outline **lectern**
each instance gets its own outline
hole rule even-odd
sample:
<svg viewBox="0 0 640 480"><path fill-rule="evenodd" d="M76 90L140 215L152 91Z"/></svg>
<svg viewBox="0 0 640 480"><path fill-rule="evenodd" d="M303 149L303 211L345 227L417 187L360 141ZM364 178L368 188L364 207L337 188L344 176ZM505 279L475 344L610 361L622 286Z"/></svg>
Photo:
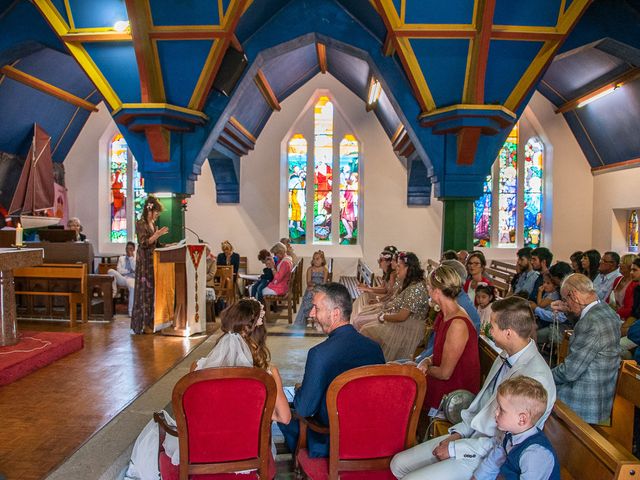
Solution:
<svg viewBox="0 0 640 480"><path fill-rule="evenodd" d="M157 248L154 253L155 289L155 309L154 330L162 330L163 334L187 337L206 330L206 244L178 244L173 246L162 248Z"/></svg>
<svg viewBox="0 0 640 480"><path fill-rule="evenodd" d="M15 292L14 284L13 269L18 268L37 265L43 263L43 249L26 249L0 248L0 346L7 346L16 344L18 341L16 315Z"/></svg>

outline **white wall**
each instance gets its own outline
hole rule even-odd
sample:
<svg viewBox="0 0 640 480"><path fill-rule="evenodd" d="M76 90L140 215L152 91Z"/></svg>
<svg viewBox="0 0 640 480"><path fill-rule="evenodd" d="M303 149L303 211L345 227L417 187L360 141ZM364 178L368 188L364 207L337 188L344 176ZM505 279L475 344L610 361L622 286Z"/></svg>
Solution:
<svg viewBox="0 0 640 480"><path fill-rule="evenodd" d="M262 248L268 248L287 232L285 199L281 200L281 181L282 141L317 89L328 89L335 99L338 107L355 130L362 145L361 163L363 174L361 198L364 206L363 223L364 240L361 247L353 248L321 246L326 255L334 258L334 269L336 277L345 271L354 273L357 257L364 256L369 265L374 266L379 252L386 244L394 244L402 249L416 252L420 258L439 257L441 245L441 233L442 203L433 199L431 207L411 208L406 205L407 178L405 169L393 152L388 138L372 112L366 112L364 103L329 74L319 74L282 103L282 110L273 114L259 137L255 149L241 160L240 205L216 205L215 200L215 187L208 163L203 166L203 171L195 187L195 195L190 199L186 219L187 226L195 230L218 251L220 241L228 239L239 253L248 257L250 270L258 271L257 252ZM295 250L300 256L309 257L319 246L309 245L296 245Z"/></svg>
<svg viewBox="0 0 640 480"><path fill-rule="evenodd" d="M106 219L108 225L108 188L106 184L102 195L98 195L98 180L100 176L100 158L103 157L104 166L106 170L106 144L99 142L107 130L116 130L115 124L105 104L103 102L98 105L99 111L90 115L83 129L77 138L64 161L65 173L65 182L68 196L69 216L76 216L82 221L83 231L92 242L95 254L104 253L118 253L120 250L105 250L100 248L99 235L99 205L105 204L103 220ZM124 244L120 251L124 252Z"/></svg>
<svg viewBox="0 0 640 480"><path fill-rule="evenodd" d="M640 209L640 191L638 187L640 180L640 168L635 168L601 173L594 175L594 198L593 223L594 227L593 234L593 247L602 252L610 249L622 253L627 253L627 222L629 209Z"/></svg>

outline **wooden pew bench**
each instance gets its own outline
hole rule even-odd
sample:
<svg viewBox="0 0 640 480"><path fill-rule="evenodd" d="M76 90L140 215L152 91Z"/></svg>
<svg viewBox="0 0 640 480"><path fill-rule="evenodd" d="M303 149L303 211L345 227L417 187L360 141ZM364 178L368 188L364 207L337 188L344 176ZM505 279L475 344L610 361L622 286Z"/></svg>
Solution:
<svg viewBox="0 0 640 480"><path fill-rule="evenodd" d="M286 318L289 324L293 323L294 300L293 293L295 286L295 280L300 261L293 268L291 272L288 287L288 291L282 295L264 295L265 311L266 311L265 320L268 323L275 323L280 318ZM277 310L281 307L286 307L286 313L281 313ZM272 312L272 306L276 310Z"/></svg>
<svg viewBox="0 0 640 480"><path fill-rule="evenodd" d="M362 259L358 259L356 276L341 276L340 281L349 291L352 299L356 299L360 294L357 284L361 283L371 287L375 285L375 276L373 272Z"/></svg>
<svg viewBox="0 0 640 480"><path fill-rule="evenodd" d="M512 275L503 271L490 268L485 268L485 274L491 281L493 285L496 289L500 297L505 297L509 291Z"/></svg>
<svg viewBox="0 0 640 480"><path fill-rule="evenodd" d="M87 280L87 265L83 263L75 264L44 264L37 266L21 268L14 271L14 276L16 279L16 284L24 286L37 283L36 280L43 280L42 284L47 290L25 289L16 288L15 294L27 296L62 297L68 298L70 321L71 327L75 326L77 306L81 305L81 320L86 322L88 313ZM54 291L48 288L50 280L76 280L79 287L77 291L73 291L69 289L62 291ZM28 281L22 281L22 279L28 279Z"/></svg>
<svg viewBox="0 0 640 480"><path fill-rule="evenodd" d="M599 433L595 428L585 422L563 402L557 400L551 414L545 423L544 431L555 449L560 463L562 480L632 480L640 478L640 461L616 442L612 442ZM481 335L479 341L480 359L482 375L486 376L498 353L487 339ZM633 416L626 420L632 424Z"/></svg>
<svg viewBox="0 0 640 480"><path fill-rule="evenodd" d="M501 271L510 275L511 277L517 273L516 265L504 261L496 260L492 260L489 266L490 269Z"/></svg>

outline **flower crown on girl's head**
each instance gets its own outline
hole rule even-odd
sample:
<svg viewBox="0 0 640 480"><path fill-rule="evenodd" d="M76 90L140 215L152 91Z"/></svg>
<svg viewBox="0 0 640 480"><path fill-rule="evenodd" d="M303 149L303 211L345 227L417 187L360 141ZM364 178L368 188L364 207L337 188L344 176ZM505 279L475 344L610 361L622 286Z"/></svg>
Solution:
<svg viewBox="0 0 640 480"><path fill-rule="evenodd" d="M255 327L261 326L264 325L264 319L266 314L265 309L263 304L255 298L254 297L250 297L249 299L256 302L260 305L260 311L258 316L258 320L256 322Z"/></svg>

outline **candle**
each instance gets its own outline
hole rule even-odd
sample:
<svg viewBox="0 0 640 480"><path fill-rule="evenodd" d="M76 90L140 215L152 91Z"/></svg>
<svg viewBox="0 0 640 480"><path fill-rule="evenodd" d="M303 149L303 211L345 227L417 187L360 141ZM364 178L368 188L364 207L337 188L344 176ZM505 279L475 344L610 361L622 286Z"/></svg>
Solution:
<svg viewBox="0 0 640 480"><path fill-rule="evenodd" d="M16 237L15 242L16 246L20 247L23 246L23 229L20 223L18 223L16 230Z"/></svg>

